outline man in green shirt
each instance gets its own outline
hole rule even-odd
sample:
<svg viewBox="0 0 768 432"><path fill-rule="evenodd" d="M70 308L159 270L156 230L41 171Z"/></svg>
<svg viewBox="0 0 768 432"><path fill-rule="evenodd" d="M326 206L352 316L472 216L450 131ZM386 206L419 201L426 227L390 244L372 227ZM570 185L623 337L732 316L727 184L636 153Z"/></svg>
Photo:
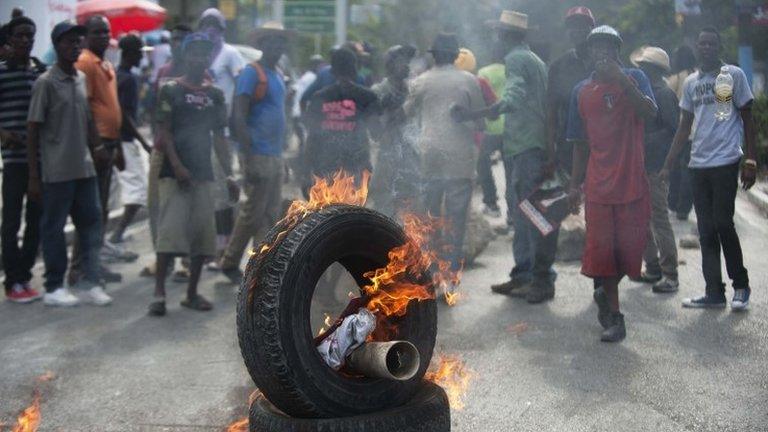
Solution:
<svg viewBox="0 0 768 432"><path fill-rule="evenodd" d="M482 212L494 217L500 216L500 212L496 185L491 170L491 155L496 151L500 151L503 143L504 123L504 118L500 117L494 120L488 119L486 121L484 137L480 151L477 167L478 182L482 188L484 208ZM506 82L504 59L506 52L500 47L495 47L494 52L494 62L478 70L478 76L488 81L497 99L502 96ZM509 206L511 197L508 191L505 197ZM507 223L511 226L511 217L508 213Z"/></svg>
<svg viewBox="0 0 768 432"><path fill-rule="evenodd" d="M499 41L510 50L505 58L506 82L501 100L491 107L474 112L462 108L454 109L454 118L459 119L485 117L496 118L501 114L505 114L502 154L507 167L512 168L507 187L514 193L512 219L514 228L513 249L515 265L511 272L509 281L492 287L493 292L526 298L529 303L540 303L554 298L554 282L556 275L552 268L557 247L558 229L544 237L538 230L522 213L517 205L531 195L545 178L547 138L546 129L546 93L547 69L543 61L533 53L525 42L528 25L528 15L512 11L503 11L500 20L488 22L498 33Z"/></svg>

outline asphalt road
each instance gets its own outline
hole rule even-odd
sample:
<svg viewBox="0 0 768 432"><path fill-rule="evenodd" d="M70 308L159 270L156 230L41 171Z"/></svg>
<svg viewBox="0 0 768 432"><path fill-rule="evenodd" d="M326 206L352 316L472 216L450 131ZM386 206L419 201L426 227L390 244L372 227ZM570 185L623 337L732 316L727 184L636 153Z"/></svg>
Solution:
<svg viewBox="0 0 768 432"><path fill-rule="evenodd" d="M490 292L489 285L504 280L512 263L509 236L496 237L474 267L465 271L462 302L452 308L441 306L437 352L459 355L474 372L463 410L452 412L453 431L768 431L768 313L766 309L768 222L740 196L737 219L754 291L750 312L682 310L680 300L703 291L699 250L681 250L681 293L669 296L654 295L647 286L626 282L620 288L628 329L627 341L612 346L601 343L590 281L580 276L577 264L558 264L557 297L550 303L534 306ZM248 396L254 388L242 363L235 336L235 289L216 273L206 272L200 290L215 303L215 310L204 315L179 308L184 286L170 283L168 316L162 319L148 318L145 312L152 290L152 281L137 276L141 267L153 259L145 225L136 226L130 247L143 255L137 263L113 266L125 275L125 283L108 287L116 302L107 308L83 306L73 309L46 309L41 303L23 306L0 302L0 420L12 425L17 414L31 402L36 388L41 394L42 431L219 431L245 414ZM678 234L690 233L692 222L674 223Z"/></svg>

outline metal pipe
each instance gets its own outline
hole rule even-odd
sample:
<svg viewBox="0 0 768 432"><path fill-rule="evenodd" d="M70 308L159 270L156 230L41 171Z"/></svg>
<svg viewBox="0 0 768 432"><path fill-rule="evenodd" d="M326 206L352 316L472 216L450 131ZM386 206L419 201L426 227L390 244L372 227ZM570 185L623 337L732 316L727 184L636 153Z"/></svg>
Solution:
<svg viewBox="0 0 768 432"><path fill-rule="evenodd" d="M411 343L407 341L392 341L388 342L367 342L356 349L347 357L347 365L350 369L369 377L390 379L403 381L412 378L418 371L420 364L420 356L417 348Z"/></svg>

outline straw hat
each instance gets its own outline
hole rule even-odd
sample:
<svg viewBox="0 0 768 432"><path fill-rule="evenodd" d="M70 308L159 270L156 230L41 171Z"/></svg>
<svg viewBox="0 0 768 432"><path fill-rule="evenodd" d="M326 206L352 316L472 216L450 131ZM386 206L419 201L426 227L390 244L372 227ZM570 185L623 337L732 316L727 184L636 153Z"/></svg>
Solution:
<svg viewBox="0 0 768 432"><path fill-rule="evenodd" d="M497 30L518 31L525 32L531 29L528 23L528 15L523 13L509 10L503 10L499 19L500 20L490 20L486 22L487 25Z"/></svg>
<svg viewBox="0 0 768 432"><path fill-rule="evenodd" d="M267 36L281 36L289 39L294 37L297 33L295 31L286 29L282 23L277 21L269 21L264 23L261 27L254 29L251 34L251 41L254 43Z"/></svg>
<svg viewBox="0 0 768 432"><path fill-rule="evenodd" d="M630 60L633 65L639 66L639 63L648 63L656 66L667 72L671 71L669 55L660 47L644 46L634 51L630 56Z"/></svg>

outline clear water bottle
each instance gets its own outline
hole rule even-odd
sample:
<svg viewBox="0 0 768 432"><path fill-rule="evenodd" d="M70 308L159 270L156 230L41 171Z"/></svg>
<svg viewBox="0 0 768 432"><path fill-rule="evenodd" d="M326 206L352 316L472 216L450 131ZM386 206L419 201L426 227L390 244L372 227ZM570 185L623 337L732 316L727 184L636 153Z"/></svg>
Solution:
<svg viewBox="0 0 768 432"><path fill-rule="evenodd" d="M715 83L715 97L717 106L715 116L718 121L725 121L731 117L733 109L732 103L733 91L733 78L728 69L728 66L723 66L720 71L720 73L717 77Z"/></svg>

